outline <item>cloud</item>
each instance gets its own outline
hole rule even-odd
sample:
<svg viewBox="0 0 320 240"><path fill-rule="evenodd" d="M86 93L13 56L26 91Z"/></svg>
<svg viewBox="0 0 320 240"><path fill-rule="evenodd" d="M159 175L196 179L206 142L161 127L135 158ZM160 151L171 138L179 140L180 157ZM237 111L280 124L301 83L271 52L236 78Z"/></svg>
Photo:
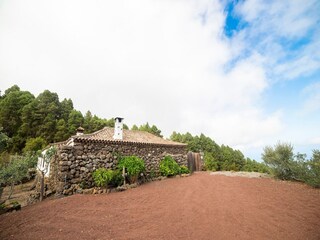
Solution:
<svg viewBox="0 0 320 240"><path fill-rule="evenodd" d="M225 19L224 6L221 1L197 0L158 1L141 0L139 1L53 1L4 1L0 10L0 76L1 86L5 89L16 83L22 88L37 94L46 89L57 92L60 97L67 97L72 99L76 108L84 112L89 110L101 117L107 118L122 116L129 125L149 122L158 126L167 137L174 131L184 132L188 131L194 134L205 133L218 142L247 149L251 147L263 146L266 142L281 133L283 126L283 118L281 110L270 111L263 106L263 93L272 87L272 74L274 66L288 57L288 53L282 43L274 39L281 37L296 39L309 32L313 24L314 16L305 15L312 5L304 4L298 7L288 0L289 7L275 1L270 6L260 1L246 1L239 4L237 10L239 15L250 24L231 38L227 38L224 34ZM285 61L274 71L289 78L289 70L292 66L303 65L302 70L297 70L293 78L317 68L319 59L315 57L318 44L313 47L306 46L303 54L296 53L289 62ZM308 63L314 61L313 66Z"/></svg>
<svg viewBox="0 0 320 240"><path fill-rule="evenodd" d="M319 13L320 9L320 5L319 1L313 0L307 2L302 0L294 1L274 1L249 0L240 2L236 5L235 12L241 19L242 23L247 25L238 33L237 40L243 42L242 51L246 54L249 52L257 52L265 57L264 67L268 73L269 78L274 82L278 81L299 79L301 77L308 76L320 68L319 49L319 37L320 29L319 27L320 17Z"/></svg>

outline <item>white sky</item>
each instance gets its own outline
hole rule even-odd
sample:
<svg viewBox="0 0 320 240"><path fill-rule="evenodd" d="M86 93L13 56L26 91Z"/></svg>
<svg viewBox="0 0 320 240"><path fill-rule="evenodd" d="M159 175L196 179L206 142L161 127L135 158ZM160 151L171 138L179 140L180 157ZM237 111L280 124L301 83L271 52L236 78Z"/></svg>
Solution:
<svg viewBox="0 0 320 240"><path fill-rule="evenodd" d="M226 1L192 0L156 0L124 1L0 1L0 89L4 90L16 83L21 89L30 91L36 95L46 89L58 93L61 99L72 98L75 108L84 113L88 110L100 117L109 118L119 116L124 117L127 125L148 123L157 125L168 138L173 131L197 134L203 133L221 144L227 144L242 150L250 157L258 159L265 144L274 144L278 140L290 141L294 144L320 146L320 128L316 125L310 127L316 131L291 134L298 126L296 122L286 122L284 109L280 107L268 108L266 102L271 101L266 95L277 83L281 77L289 79L298 78L319 70L319 58L314 57L316 47L319 46L319 38L312 41L309 47L298 53L300 57L277 64L284 50L274 44L272 37L281 37L283 33L288 37L298 37L303 29L314 28L314 18L302 11L313 5L294 6L283 12L284 6L274 3L270 11L285 14L282 18L275 18L267 24L267 20L262 18L259 27L247 28L230 38L224 35L225 16L224 5ZM306 94L300 113L319 112L319 92L315 91L312 84L319 90L319 82L314 81L308 86L303 86L302 96ZM244 4L239 5L237 11L246 21L255 21L266 12L266 6L256 1L248 1ZM275 29L266 37L267 45L252 41L254 35L268 28ZM295 25L291 27L280 28L284 20ZM268 52L259 51L266 46L270 47ZM278 59L272 57L275 52ZM303 143L295 138L303 139Z"/></svg>

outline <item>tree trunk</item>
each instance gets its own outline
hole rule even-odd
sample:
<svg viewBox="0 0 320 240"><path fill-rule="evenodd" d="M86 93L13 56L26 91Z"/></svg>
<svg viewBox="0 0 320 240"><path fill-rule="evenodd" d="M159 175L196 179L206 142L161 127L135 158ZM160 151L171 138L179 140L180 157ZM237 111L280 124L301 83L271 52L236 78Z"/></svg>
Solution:
<svg viewBox="0 0 320 240"><path fill-rule="evenodd" d="M1 199L4 188L5 187L1 187L0 185L0 199ZM4 203L6 201L4 200L0 200L0 205Z"/></svg>
<svg viewBox="0 0 320 240"><path fill-rule="evenodd" d="M8 199L10 199L13 193L14 185L14 183L11 183L9 197L8 195Z"/></svg>
<svg viewBox="0 0 320 240"><path fill-rule="evenodd" d="M44 200L43 199L44 193L44 174L45 173L41 172L40 187L40 201Z"/></svg>
<svg viewBox="0 0 320 240"><path fill-rule="evenodd" d="M123 169L122 173L124 181L123 185L125 186L126 184L126 180L125 171L125 167L123 167Z"/></svg>

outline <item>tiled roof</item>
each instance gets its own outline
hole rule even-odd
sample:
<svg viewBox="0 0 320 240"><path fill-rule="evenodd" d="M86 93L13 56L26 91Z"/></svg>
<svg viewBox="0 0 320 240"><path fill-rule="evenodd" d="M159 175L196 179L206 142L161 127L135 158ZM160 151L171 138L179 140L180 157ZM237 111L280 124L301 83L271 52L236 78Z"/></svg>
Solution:
<svg viewBox="0 0 320 240"><path fill-rule="evenodd" d="M133 130L123 130L123 140L117 140L113 139L114 132L114 128L105 127L105 128L91 134L84 134L79 136L75 136L74 139L75 141L92 142L109 142L120 143L118 142L137 144L144 144L161 145L176 146L180 146L182 147L187 145L185 144L176 142L164 139L147 132L143 131Z"/></svg>

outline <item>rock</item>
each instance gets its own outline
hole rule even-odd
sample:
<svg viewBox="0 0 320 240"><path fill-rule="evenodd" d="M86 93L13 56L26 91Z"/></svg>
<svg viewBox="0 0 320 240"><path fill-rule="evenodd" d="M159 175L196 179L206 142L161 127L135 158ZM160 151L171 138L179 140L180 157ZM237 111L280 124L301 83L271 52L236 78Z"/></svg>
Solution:
<svg viewBox="0 0 320 240"><path fill-rule="evenodd" d="M68 161L59 161L59 165L62 166L67 166L68 165Z"/></svg>
<svg viewBox="0 0 320 240"><path fill-rule="evenodd" d="M66 189L64 190L63 191L63 195L69 195L70 191L71 193L70 189Z"/></svg>
<svg viewBox="0 0 320 240"><path fill-rule="evenodd" d="M94 187L92 194L98 194L99 190L95 188Z"/></svg>
<svg viewBox="0 0 320 240"><path fill-rule="evenodd" d="M118 186L116 189L116 191L123 191L127 190L127 188L124 184L123 186Z"/></svg>
<svg viewBox="0 0 320 240"><path fill-rule="evenodd" d="M69 170L69 166L63 166L59 169L63 172Z"/></svg>
<svg viewBox="0 0 320 240"><path fill-rule="evenodd" d="M81 167L80 170L81 171L83 172L87 170L86 169L85 167Z"/></svg>
<svg viewBox="0 0 320 240"><path fill-rule="evenodd" d="M47 197L53 194L53 191L51 190L47 190L45 193L46 198Z"/></svg>
<svg viewBox="0 0 320 240"><path fill-rule="evenodd" d="M106 165L105 165L107 169L112 168L113 164L114 163L106 163Z"/></svg>
<svg viewBox="0 0 320 240"><path fill-rule="evenodd" d="M79 188L81 189L77 189L76 192L78 194L82 194L83 193L83 189Z"/></svg>
<svg viewBox="0 0 320 240"><path fill-rule="evenodd" d="M73 146L64 145L63 147L62 145L62 150L72 150L73 148Z"/></svg>
<svg viewBox="0 0 320 240"><path fill-rule="evenodd" d="M190 174L181 174L181 177L186 177L190 176Z"/></svg>
<svg viewBox="0 0 320 240"><path fill-rule="evenodd" d="M79 144L80 145L75 145L74 148L76 150L83 150L84 147L83 146Z"/></svg>
<svg viewBox="0 0 320 240"><path fill-rule="evenodd" d="M82 192L84 194L93 194L94 189L92 188L88 189L83 189Z"/></svg>
<svg viewBox="0 0 320 240"><path fill-rule="evenodd" d="M90 164L86 164L85 167L89 169L93 168L92 167L92 163L88 163Z"/></svg>
<svg viewBox="0 0 320 240"><path fill-rule="evenodd" d="M80 181L80 179L78 178L73 178L73 180L72 178L70 182L73 184L79 183Z"/></svg>

